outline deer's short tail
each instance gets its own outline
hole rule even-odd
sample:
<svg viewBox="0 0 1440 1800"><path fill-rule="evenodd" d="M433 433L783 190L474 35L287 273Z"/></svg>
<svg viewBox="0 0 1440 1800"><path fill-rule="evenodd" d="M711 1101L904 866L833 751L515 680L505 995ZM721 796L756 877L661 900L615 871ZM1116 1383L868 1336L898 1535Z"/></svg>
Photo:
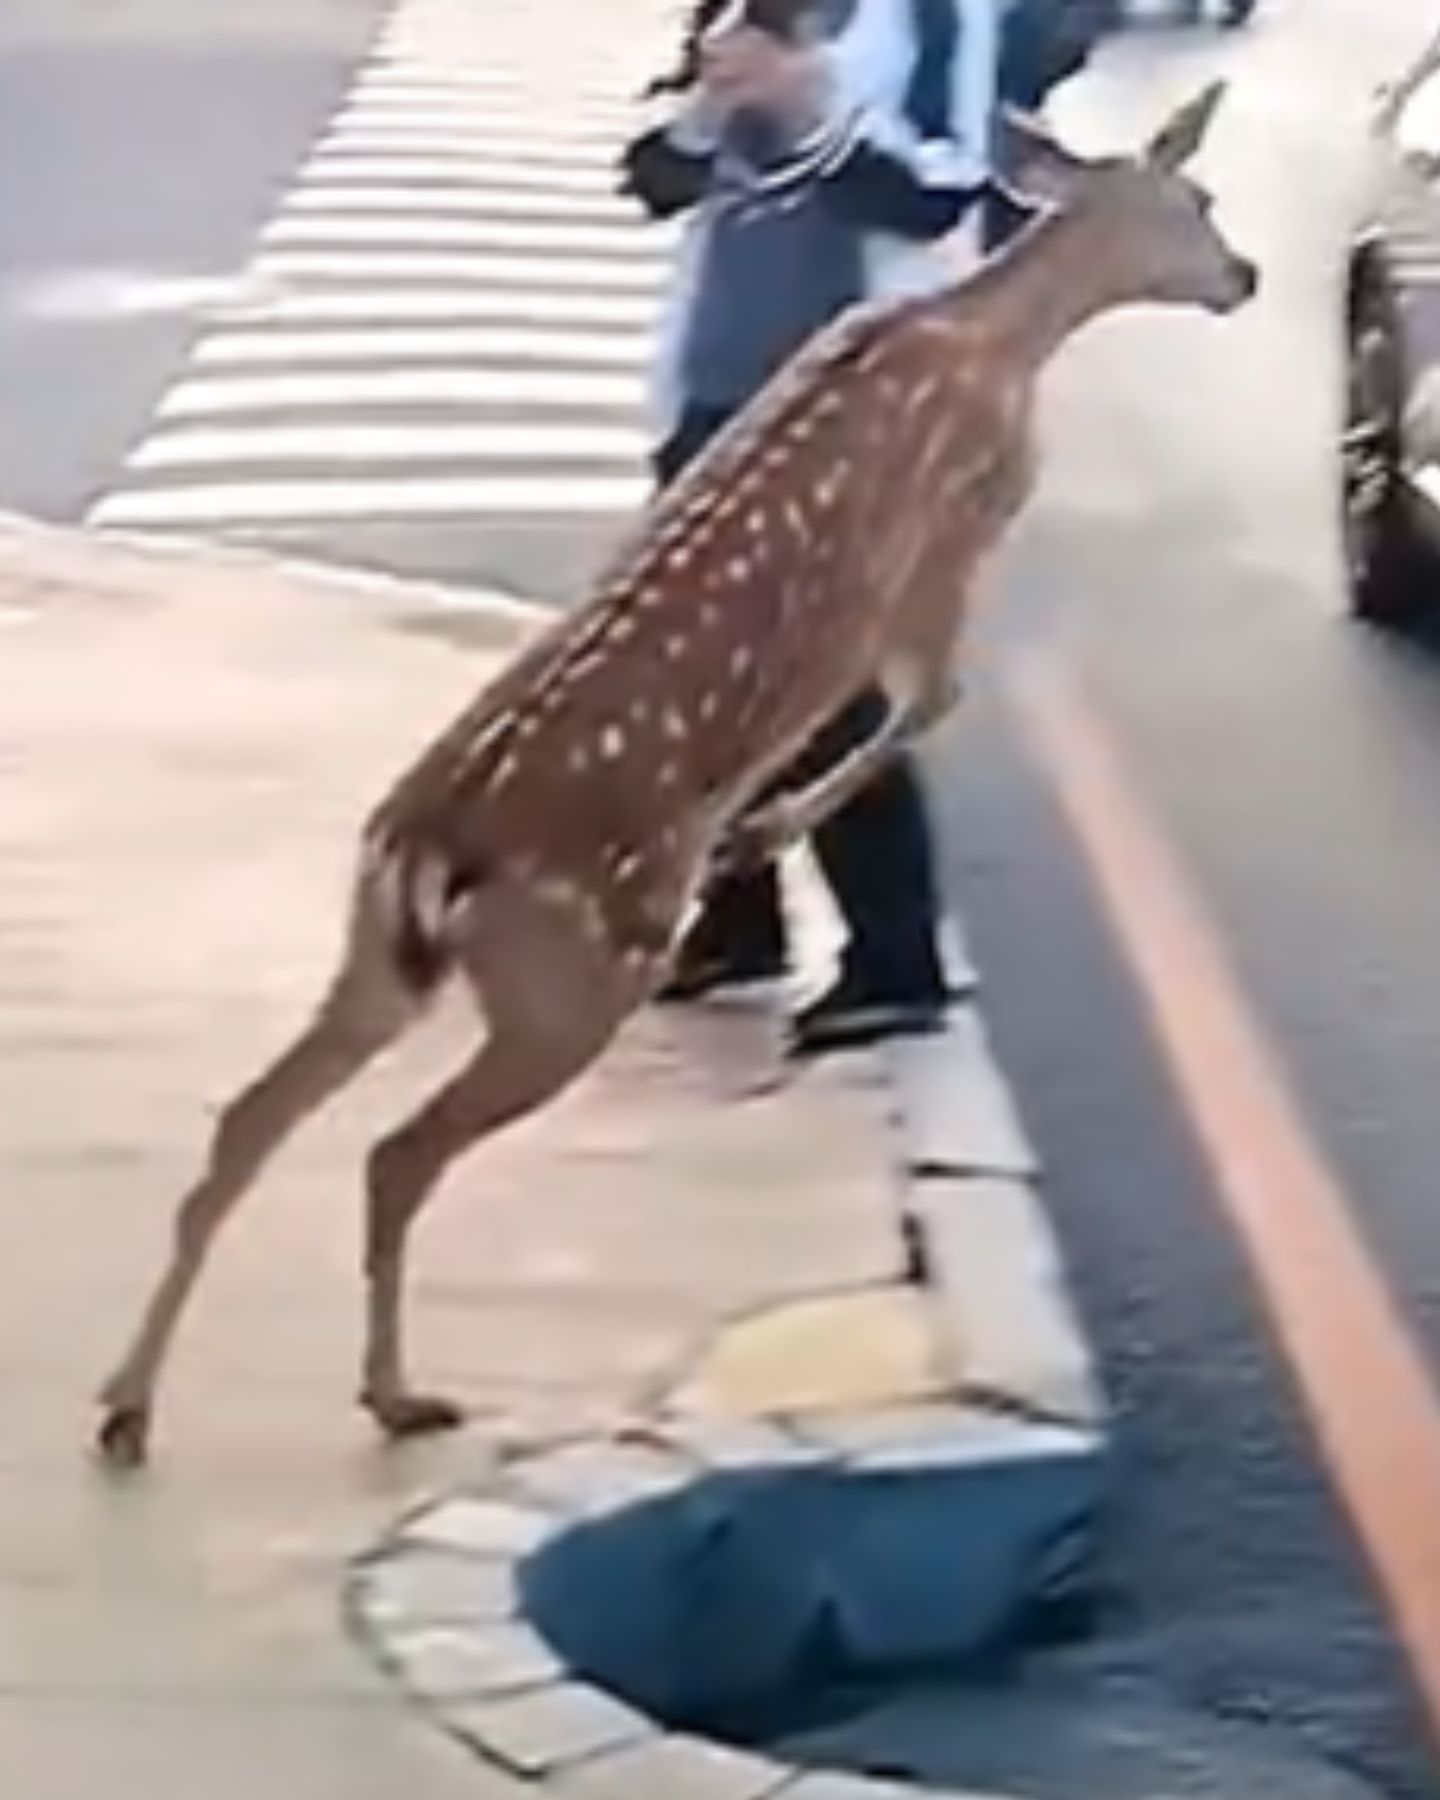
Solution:
<svg viewBox="0 0 1440 1800"><path fill-rule="evenodd" d="M399 978L420 998L428 997L444 983L454 968L456 949L475 895L487 878L487 870L460 866L442 848L372 836L366 842L360 880L359 908L371 928L378 931Z"/></svg>

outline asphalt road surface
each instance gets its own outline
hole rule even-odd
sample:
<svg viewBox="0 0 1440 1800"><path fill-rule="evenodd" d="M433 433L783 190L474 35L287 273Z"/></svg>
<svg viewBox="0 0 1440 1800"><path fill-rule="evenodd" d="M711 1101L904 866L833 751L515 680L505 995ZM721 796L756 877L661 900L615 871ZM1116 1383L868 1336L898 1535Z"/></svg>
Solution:
<svg viewBox="0 0 1440 1800"><path fill-rule="evenodd" d="M1226 1195L1274 1133L1214 1046L1178 1061L1165 1024L1205 999L1182 952L1143 955L1148 894L1124 889L1076 774L1089 723L1228 963L1246 1025L1296 1099L1293 1133L1340 1195L1364 1256L1433 1375L1440 1360L1440 668L1423 648L1378 640L1343 620L1332 512L1339 265L1367 95L1434 27L1420 0L1272 0L1248 34L1138 32L1074 87L1062 116L1080 141L1124 146L1190 84L1224 69L1234 88L1207 167L1227 228L1267 269L1263 301L1232 324L1152 318L1106 325L1068 357L1049 390L1046 492L988 590L967 712L933 759L950 881L977 944L993 1018L1041 1147L1078 1286L1118 1403L1119 1471L1094 1643L1053 1653L1203 1710L1255 1721L1355 1770L1396 1800L1440 1793L1423 1707L1424 1658L1403 1649L1355 1518L1360 1476L1338 1463L1326 1416L1409 1420L1380 1365L1350 1364L1352 1290L1336 1287L1330 1387L1315 1389ZM622 523L642 479L638 349L661 257L605 199L604 172L644 34L599 42L597 0L573 0L577 40L526 99L536 42L498 2L471 28L450 8L388 48L412 66L403 80L374 83L369 0L256 1L221 26L203 0L111 6L11 0L0 36L0 502L57 517L207 532L565 595ZM437 63L461 83L500 56L510 85L478 128L437 95ZM537 169L521 125L565 113L570 83L590 134L573 156ZM550 324L573 335L558 364L524 350L518 288L568 301ZM527 240L496 195L527 185L560 235ZM1275 1208L1307 1255L1305 1181L1277 1183ZM456 382L498 359L534 377L516 386ZM560 407L547 376L586 371L585 407ZM1068 738L1027 697L1070 694ZM1370 1480L1403 1492L1412 1471L1403 1453ZM428 217L453 228L417 238L395 224ZM546 285L532 264L550 255L571 261Z"/></svg>

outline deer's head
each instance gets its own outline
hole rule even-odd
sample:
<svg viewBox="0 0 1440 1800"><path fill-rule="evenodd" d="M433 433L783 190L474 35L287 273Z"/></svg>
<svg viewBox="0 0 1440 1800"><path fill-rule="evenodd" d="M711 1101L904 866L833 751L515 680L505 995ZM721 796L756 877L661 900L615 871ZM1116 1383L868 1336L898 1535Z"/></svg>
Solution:
<svg viewBox="0 0 1440 1800"><path fill-rule="evenodd" d="M1220 313L1231 312L1252 298L1260 286L1258 268L1228 243L1215 223L1213 196L1185 172L1205 140L1224 93L1224 83L1214 84L1179 109L1161 128L1138 157L1082 160L1024 120L1010 120L1008 133L1016 184L1025 194L1056 207L1102 215L1108 228L1102 238L1116 263L1115 275L1129 299L1202 307Z"/></svg>

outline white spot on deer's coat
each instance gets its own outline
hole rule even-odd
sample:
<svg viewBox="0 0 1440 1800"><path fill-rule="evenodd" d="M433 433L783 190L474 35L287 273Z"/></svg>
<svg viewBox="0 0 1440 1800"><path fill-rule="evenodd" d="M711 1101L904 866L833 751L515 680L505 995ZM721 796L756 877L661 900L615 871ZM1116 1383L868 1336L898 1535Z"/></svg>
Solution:
<svg viewBox="0 0 1440 1800"><path fill-rule="evenodd" d="M582 774L590 768L590 757L587 748L582 744L577 744L570 749L567 758L567 766L573 773Z"/></svg>
<svg viewBox="0 0 1440 1800"><path fill-rule="evenodd" d="M727 574L734 583L742 583L748 579L751 572L751 565L748 559L742 556L732 557L727 566Z"/></svg>
<svg viewBox="0 0 1440 1800"><path fill-rule="evenodd" d="M672 634L664 640L664 652L667 658L672 661L680 661L685 655L688 648L688 640L681 634Z"/></svg>
<svg viewBox="0 0 1440 1800"><path fill-rule="evenodd" d="M615 761L623 754L625 746L625 735L622 728L614 723L602 728L599 739L599 747L602 758L608 761Z"/></svg>
<svg viewBox="0 0 1440 1800"><path fill-rule="evenodd" d="M581 898L580 890L573 881L562 877L546 877L537 883L535 891L544 897L560 904L573 904Z"/></svg>
<svg viewBox="0 0 1440 1800"><path fill-rule="evenodd" d="M730 659L730 669L732 674L738 677L744 675L753 667L755 659L753 651L747 645L739 645L732 652Z"/></svg>
<svg viewBox="0 0 1440 1800"><path fill-rule="evenodd" d="M688 728L685 718L678 708L672 705L666 707L662 715L662 729L665 737L673 741L684 741L688 736Z"/></svg>
<svg viewBox="0 0 1440 1800"><path fill-rule="evenodd" d="M839 496L843 485L845 475L849 472L849 464L841 462L825 472L815 483L812 491L815 502L822 511L828 511Z"/></svg>

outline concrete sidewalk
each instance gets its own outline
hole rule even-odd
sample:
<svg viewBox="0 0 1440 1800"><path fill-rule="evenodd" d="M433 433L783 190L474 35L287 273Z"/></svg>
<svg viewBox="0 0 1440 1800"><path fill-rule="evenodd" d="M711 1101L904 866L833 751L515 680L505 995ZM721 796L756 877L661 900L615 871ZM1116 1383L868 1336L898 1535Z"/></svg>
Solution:
<svg viewBox="0 0 1440 1800"><path fill-rule="evenodd" d="M223 1241L176 1358L151 1474L118 1488L85 1462L90 1392L130 1325L201 1143L206 1112L288 1035L320 988L334 948L357 822L384 782L514 643L524 621L413 591L223 557L122 545L0 524L0 1250L5 1266L0 1334L0 1769L23 1800L90 1800L98 1793L316 1800L498 1794L510 1787L399 1709L343 1635L337 1598L343 1564L424 1495L486 1482L498 1454L568 1436L606 1437L668 1402L713 1416L917 1406L956 1387L907 1283L887 1086L864 1060L782 1081L766 1014L717 1010L683 1023L647 1017L577 1094L467 1164L419 1233L413 1312L417 1371L476 1409L472 1432L403 1451L379 1447L353 1403L359 1315L357 1170L365 1142L461 1055L475 1028L458 1003L300 1140ZM1093 1399L1064 1347L1033 1367L1035 1408ZM1015 1295L999 1277L1002 1336L1016 1331Z"/></svg>

